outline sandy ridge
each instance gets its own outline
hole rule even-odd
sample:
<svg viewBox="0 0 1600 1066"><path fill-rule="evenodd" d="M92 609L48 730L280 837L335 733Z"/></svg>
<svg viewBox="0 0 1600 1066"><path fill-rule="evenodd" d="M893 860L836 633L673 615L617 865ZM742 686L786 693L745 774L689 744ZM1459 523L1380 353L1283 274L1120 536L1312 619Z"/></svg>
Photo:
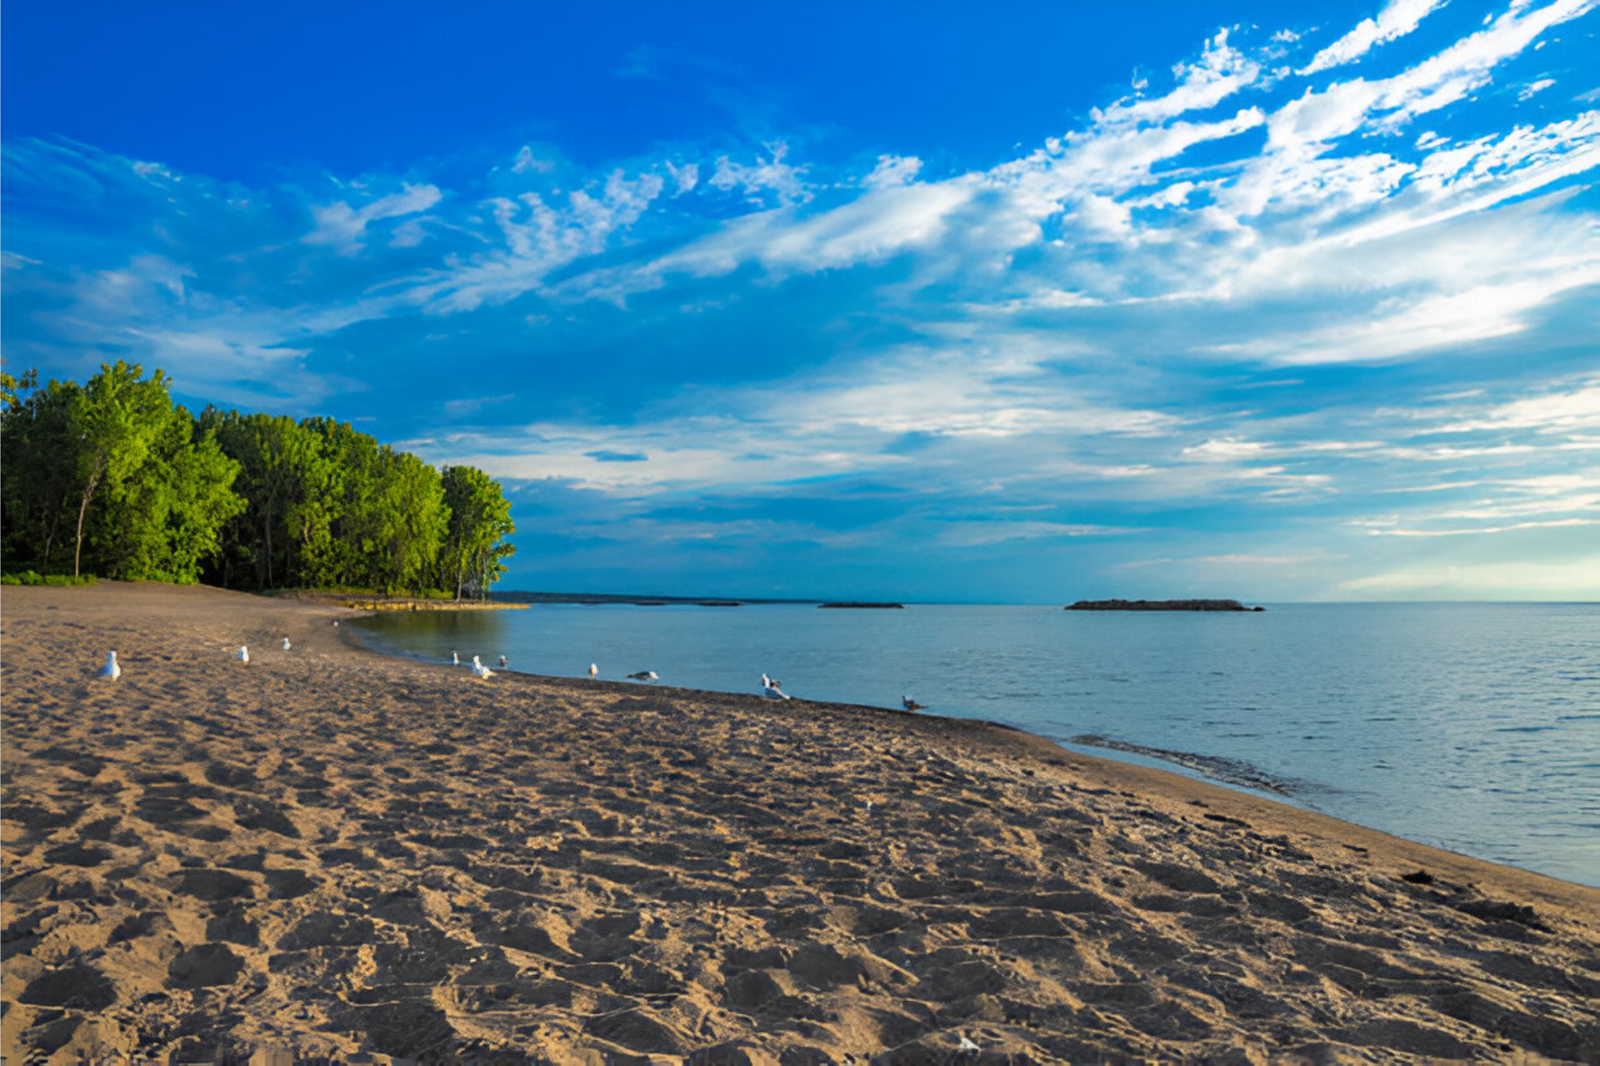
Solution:
<svg viewBox="0 0 1600 1066"><path fill-rule="evenodd" d="M90 1054L195 1061L271 1048L350 1056L552 1062L1337 1062L1600 1060L1600 892L1429 848L1181 777L1079 755L1001 727L842 706L504 675L480 683L465 670L387 659L363 651L330 622L348 611L209 590L106 584L87 589L7 589L0 604L4 869L0 889L0 1051L8 1062L71 1062ZM113 646L127 673L114 684L91 676ZM253 650L247 667L227 655L242 642Z"/></svg>

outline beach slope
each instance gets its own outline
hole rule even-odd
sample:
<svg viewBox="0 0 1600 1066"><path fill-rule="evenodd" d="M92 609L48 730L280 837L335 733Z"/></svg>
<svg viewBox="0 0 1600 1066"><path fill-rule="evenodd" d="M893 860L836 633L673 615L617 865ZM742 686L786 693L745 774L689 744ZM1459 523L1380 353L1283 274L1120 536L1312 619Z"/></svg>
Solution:
<svg viewBox="0 0 1600 1066"><path fill-rule="evenodd" d="M1600 892L1440 851L1176 775L1091 758L997 726L846 706L502 674L479 681L467 669L377 657L332 623L352 611L204 589L102 584L88 589L6 588L0 610L4 741L1 1050L7 1063L73 1062L90 1056L196 1062L272 1049L345 1058L645 1063L801 1063L1594 1061L1600 1057ZM94 676L112 648L126 671L116 682Z"/></svg>

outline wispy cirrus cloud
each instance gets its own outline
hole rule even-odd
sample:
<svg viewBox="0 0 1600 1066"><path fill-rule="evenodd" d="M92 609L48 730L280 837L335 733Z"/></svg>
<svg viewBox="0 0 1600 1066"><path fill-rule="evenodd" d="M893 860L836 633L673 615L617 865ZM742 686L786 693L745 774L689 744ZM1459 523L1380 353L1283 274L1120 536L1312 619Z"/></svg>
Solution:
<svg viewBox="0 0 1600 1066"><path fill-rule="evenodd" d="M1357 60L1373 48L1414 31L1425 16L1443 5L1444 0L1389 0L1375 18L1364 19L1334 43L1319 51L1299 73L1306 75Z"/></svg>

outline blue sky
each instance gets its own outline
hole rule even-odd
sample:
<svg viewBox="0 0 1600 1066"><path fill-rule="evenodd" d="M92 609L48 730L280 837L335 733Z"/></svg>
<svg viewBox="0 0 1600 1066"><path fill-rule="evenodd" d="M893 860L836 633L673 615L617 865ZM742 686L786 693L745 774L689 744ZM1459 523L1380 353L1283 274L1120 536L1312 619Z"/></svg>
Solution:
<svg viewBox="0 0 1600 1066"><path fill-rule="evenodd" d="M3 10L3 340L6 368L81 379L116 357L168 370L184 403L337 417L434 462L475 463L506 484L520 533L507 588L1039 602L1098 596L1228 595L1255 600L1600 599L1600 17L1595 0L1374 0L1362 3L948 4L90 4L10 0Z"/></svg>

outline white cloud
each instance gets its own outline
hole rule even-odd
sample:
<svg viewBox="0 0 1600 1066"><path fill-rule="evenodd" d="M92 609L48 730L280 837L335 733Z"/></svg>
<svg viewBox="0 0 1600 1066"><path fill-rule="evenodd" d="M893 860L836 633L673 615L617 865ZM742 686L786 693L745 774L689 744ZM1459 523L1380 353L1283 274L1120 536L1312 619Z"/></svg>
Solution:
<svg viewBox="0 0 1600 1066"><path fill-rule="evenodd" d="M1207 42L1200 58L1192 63L1181 63L1172 68L1177 85L1163 96L1148 100L1120 101L1104 109L1095 109L1091 114L1096 123L1105 126L1158 123L1188 112L1207 110L1254 82L1260 73L1259 65L1228 43L1229 30L1223 29Z"/></svg>
<svg viewBox="0 0 1600 1066"><path fill-rule="evenodd" d="M1524 86L1518 93L1518 102L1525 102L1546 89L1552 87L1556 82L1552 79L1546 78L1534 81Z"/></svg>
<svg viewBox="0 0 1600 1066"><path fill-rule="evenodd" d="M1367 530L1370 535L1404 537L1449 537L1479 535L1490 535L1541 528L1558 528L1578 526L1600 525L1600 518L1575 518L1570 518L1516 523L1502 526L1483 526L1437 529L1403 528L1374 528Z"/></svg>
<svg viewBox="0 0 1600 1066"><path fill-rule="evenodd" d="M406 183L401 191L371 202L358 209L343 201L311 208L317 227L303 238L304 243L333 245L341 254L351 255L360 250L366 227L374 221L417 213L431 208L442 200L442 193L433 185L414 185Z"/></svg>
<svg viewBox="0 0 1600 1066"><path fill-rule="evenodd" d="M669 161L664 164L673 181L673 197L681 196L693 190L699 182L699 167L697 163L689 163L678 166Z"/></svg>
<svg viewBox="0 0 1600 1066"><path fill-rule="evenodd" d="M598 190L572 190L565 205L553 204L536 193L526 193L514 200L496 197L488 203L504 247L422 276L392 299L405 307L421 306L433 313L453 313L472 310L485 303L503 301L540 287L549 272L607 248L614 235L634 225L663 192L665 181L657 174L645 173L631 179L620 169L612 171Z"/></svg>
<svg viewBox="0 0 1600 1066"><path fill-rule="evenodd" d="M748 165L735 162L725 155L718 158L709 184L725 191L740 190L749 202L760 204L764 202L767 193L775 193L780 204L788 204L811 199L803 180L803 168L793 167L784 161L789 151L788 145L781 141L767 146L771 157Z"/></svg>
<svg viewBox="0 0 1600 1066"><path fill-rule="evenodd" d="M861 183L868 188L892 187L908 184L913 181L923 165L919 158L912 156L905 157L890 155L880 155L873 171Z"/></svg>
<svg viewBox="0 0 1600 1066"><path fill-rule="evenodd" d="M556 165L555 161L535 154L531 146L524 145L519 150L513 163L512 170L516 173L548 173L553 171Z"/></svg>
<svg viewBox="0 0 1600 1066"><path fill-rule="evenodd" d="M977 190L971 181L954 180L941 183L878 187L840 208L798 220L790 209L778 209L736 219L713 234L649 264L641 273L652 276L678 271L704 276L731 272L744 263L755 261L774 272L808 272L874 261L940 237L951 214L970 200Z"/></svg>
<svg viewBox="0 0 1600 1066"><path fill-rule="evenodd" d="M1555 391L1542 396L1524 398L1495 407L1480 417L1450 423L1439 427L1439 432L1461 433L1482 430L1503 430L1519 428L1535 428L1542 431L1587 428L1600 428L1600 381L1593 381L1570 391Z"/></svg>
<svg viewBox="0 0 1600 1066"><path fill-rule="evenodd" d="M955 547L973 547L1001 543L1009 541L1108 536L1125 536L1148 532L1145 528L1034 521L952 521L941 523L936 535L940 543Z"/></svg>
<svg viewBox="0 0 1600 1066"><path fill-rule="evenodd" d="M1336 587L1343 592L1424 595L1446 598L1496 598L1574 600L1600 600L1600 556L1591 554L1560 561L1533 561L1515 560L1486 563L1448 564L1426 564L1404 567L1341 582Z"/></svg>
<svg viewBox="0 0 1600 1066"><path fill-rule="evenodd" d="M1388 0L1376 19L1367 18L1333 44L1320 51L1299 74L1306 75L1356 60L1375 47L1412 32L1424 17L1439 7L1443 6L1444 0Z"/></svg>
<svg viewBox="0 0 1600 1066"><path fill-rule="evenodd" d="M1600 259L1593 263L1582 263L1516 282L1482 285L1457 293L1413 299L1397 297L1382 301L1368 318L1299 333L1284 333L1236 345L1218 346L1215 351L1255 356L1275 365L1317 365L1384 361L1517 333L1528 327L1522 315L1566 291L1600 283Z"/></svg>

